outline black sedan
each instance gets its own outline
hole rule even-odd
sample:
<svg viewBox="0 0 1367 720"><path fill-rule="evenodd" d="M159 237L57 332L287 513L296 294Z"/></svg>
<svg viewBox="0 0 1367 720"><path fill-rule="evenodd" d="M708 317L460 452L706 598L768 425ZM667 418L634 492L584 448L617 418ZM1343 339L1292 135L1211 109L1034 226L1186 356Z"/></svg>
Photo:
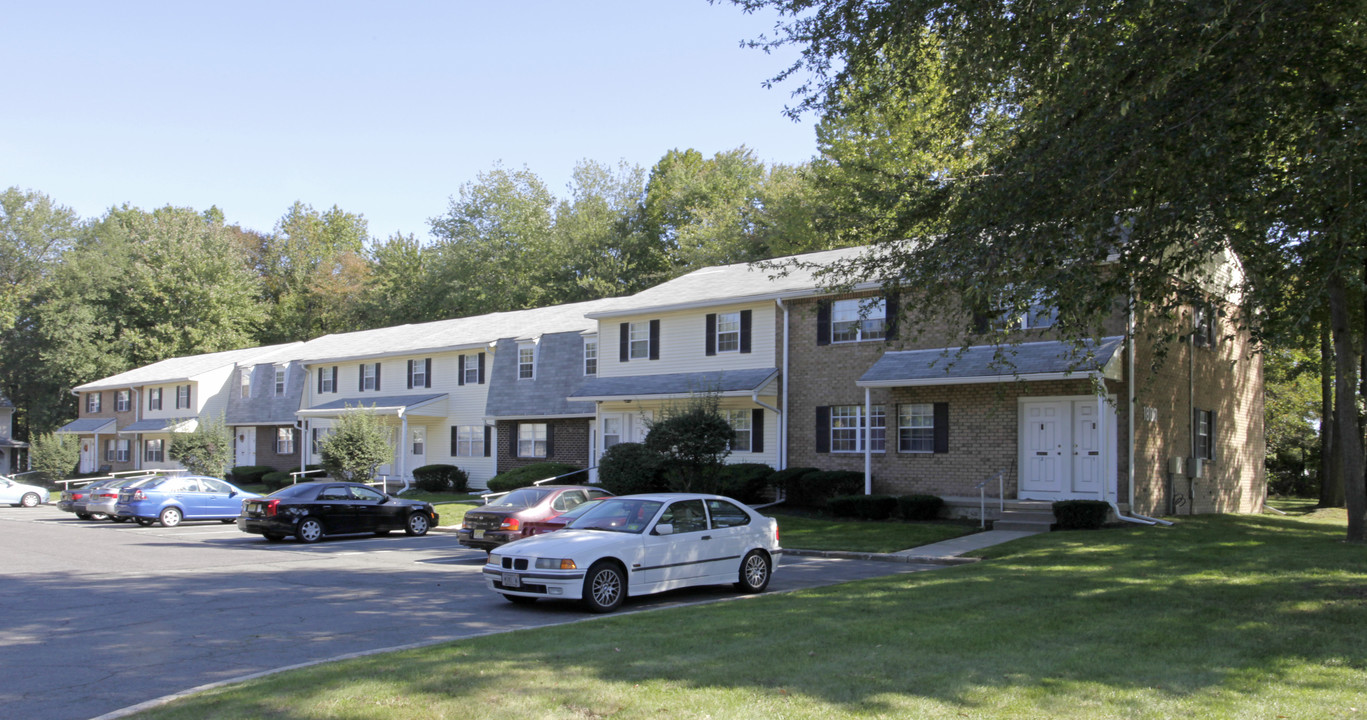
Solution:
<svg viewBox="0 0 1367 720"><path fill-rule="evenodd" d="M430 503L391 497L364 484L347 482L307 482L288 486L267 496L244 501L237 525L241 531L262 535L269 541L276 542L292 535L305 544L316 542L326 535L369 533L384 535L394 530L402 530L413 536L425 535L438 521L438 515Z"/></svg>

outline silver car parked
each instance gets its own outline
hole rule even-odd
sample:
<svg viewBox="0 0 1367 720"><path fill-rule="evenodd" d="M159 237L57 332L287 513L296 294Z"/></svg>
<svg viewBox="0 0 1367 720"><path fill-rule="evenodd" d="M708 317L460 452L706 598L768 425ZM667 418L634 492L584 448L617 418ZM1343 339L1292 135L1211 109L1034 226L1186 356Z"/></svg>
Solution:
<svg viewBox="0 0 1367 720"><path fill-rule="evenodd" d="M112 521L118 523L126 522L131 518L117 516L116 511L120 488L136 488L160 476L152 474L120 478L91 491L86 504L86 513L97 519L103 516Z"/></svg>
<svg viewBox="0 0 1367 720"><path fill-rule="evenodd" d="M0 475L0 503L10 504L17 507L33 507L48 502L49 496L49 491L42 487L21 483L8 476Z"/></svg>

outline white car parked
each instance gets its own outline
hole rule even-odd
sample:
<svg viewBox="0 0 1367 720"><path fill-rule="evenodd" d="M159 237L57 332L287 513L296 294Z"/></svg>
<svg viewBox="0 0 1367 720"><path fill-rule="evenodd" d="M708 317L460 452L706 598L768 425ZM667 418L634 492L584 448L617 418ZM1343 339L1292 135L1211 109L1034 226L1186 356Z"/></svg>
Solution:
<svg viewBox="0 0 1367 720"><path fill-rule="evenodd" d="M540 598L580 600L593 612L612 612L625 598L698 585L731 584L744 593L764 592L781 552L777 523L732 499L714 495L666 493L605 498L562 531L516 540L493 550L483 571L488 587L514 603L528 603Z"/></svg>
<svg viewBox="0 0 1367 720"><path fill-rule="evenodd" d="M8 476L0 475L0 503L7 504L18 507L33 507L49 502L49 491L42 487L20 483Z"/></svg>

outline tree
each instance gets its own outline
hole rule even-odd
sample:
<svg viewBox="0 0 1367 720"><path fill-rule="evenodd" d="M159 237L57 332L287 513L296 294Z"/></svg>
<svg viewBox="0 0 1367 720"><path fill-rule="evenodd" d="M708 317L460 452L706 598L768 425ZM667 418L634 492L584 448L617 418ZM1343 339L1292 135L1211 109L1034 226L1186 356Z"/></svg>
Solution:
<svg viewBox="0 0 1367 720"><path fill-rule="evenodd" d="M278 223L257 256L264 285L264 297L271 311L261 337L266 343L306 340L328 333L352 330L360 313L359 296L349 291L364 288L369 269L363 259L368 239L368 224L363 215L346 212L336 206L322 213L301 202L295 202Z"/></svg>
<svg viewBox="0 0 1367 720"><path fill-rule="evenodd" d="M73 436L49 432L35 436L31 441L29 454L30 462L34 470L40 471L50 481L65 479L71 476L76 470L80 452L79 441Z"/></svg>
<svg viewBox="0 0 1367 720"><path fill-rule="evenodd" d="M907 151L866 158L870 191L850 197L878 250L836 272L839 277L879 278L904 290L904 306L938 297L995 298L1013 304L1042 290L1059 305L1063 329L1076 339L1097 332L1118 298L1134 298L1139 311L1161 319L1200 299L1214 259L1233 251L1247 270L1240 321L1265 340L1328 308L1335 352L1335 466L1347 481L1348 539L1367 540L1367 497L1357 405L1367 219L1362 198L1367 71L1360 3L1239 0L1231 2L1135 3L1080 0L973 4L920 0L732 0L747 9L770 7L784 14L775 36L758 39L761 46L797 45L803 54L777 81L809 73L793 112L813 110L854 138L876 137L888 107L928 119L929 132L909 135ZM826 146L836 164L858 155L852 141ZM1303 307L1289 317L1262 310ZM970 308L955 317L969 329Z"/></svg>
<svg viewBox="0 0 1367 720"><path fill-rule="evenodd" d="M718 411L718 396L712 393L693 394L683 407L664 408L659 418L649 423L649 430L644 442L646 448L659 454L665 459L662 465L671 490L678 492L716 492L720 485L720 474L734 437L734 431L727 421Z"/></svg>
<svg viewBox="0 0 1367 720"><path fill-rule="evenodd" d="M221 417L201 419L192 432L173 432L170 445L166 452L170 459L178 462L193 474L216 477L225 477L227 471L234 461L232 438Z"/></svg>
<svg viewBox="0 0 1367 720"><path fill-rule="evenodd" d="M393 462L394 450L390 444L390 431L381 418L372 411L364 408L349 408L333 426L332 432L319 442L323 468L331 478L356 482L368 482L374 478L378 466Z"/></svg>
<svg viewBox="0 0 1367 720"><path fill-rule="evenodd" d="M40 282L47 277L64 252L71 246L79 226L79 217L69 208L54 204L49 197L41 193L11 187L0 193L0 332L9 329L19 317L20 309L37 290Z"/></svg>

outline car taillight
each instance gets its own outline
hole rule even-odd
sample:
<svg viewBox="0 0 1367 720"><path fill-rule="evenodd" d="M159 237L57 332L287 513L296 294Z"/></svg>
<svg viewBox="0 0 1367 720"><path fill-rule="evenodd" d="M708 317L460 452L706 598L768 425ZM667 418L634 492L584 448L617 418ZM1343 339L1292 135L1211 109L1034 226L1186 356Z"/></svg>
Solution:
<svg viewBox="0 0 1367 720"><path fill-rule="evenodd" d="M278 499L272 499L265 504L264 513L267 516L275 516L277 513L277 508L279 501Z"/></svg>
<svg viewBox="0 0 1367 720"><path fill-rule="evenodd" d="M132 493L131 500L136 501L146 500L148 498L142 490L136 490Z"/></svg>
<svg viewBox="0 0 1367 720"><path fill-rule="evenodd" d="M520 529L520 521L516 518L505 518L499 527L504 530L509 530L516 531Z"/></svg>
<svg viewBox="0 0 1367 720"><path fill-rule="evenodd" d="M85 494L83 493L73 493L71 496L73 500L78 500L84 498Z"/></svg>

